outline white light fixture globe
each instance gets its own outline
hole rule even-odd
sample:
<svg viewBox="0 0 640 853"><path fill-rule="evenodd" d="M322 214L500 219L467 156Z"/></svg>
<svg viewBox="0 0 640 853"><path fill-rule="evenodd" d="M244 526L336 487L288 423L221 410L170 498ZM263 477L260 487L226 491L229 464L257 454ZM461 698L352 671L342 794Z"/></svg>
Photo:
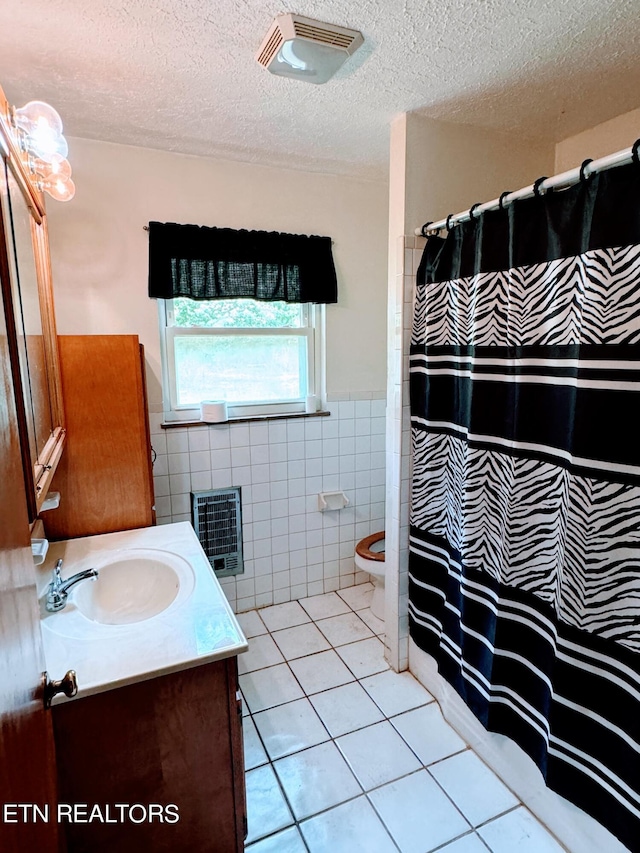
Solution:
<svg viewBox="0 0 640 853"><path fill-rule="evenodd" d="M321 84L327 82L364 41L362 34L356 31L293 14L277 16L268 32L256 56L257 62L275 75L298 79L317 84Z"/></svg>
<svg viewBox="0 0 640 853"><path fill-rule="evenodd" d="M42 101L30 101L22 107L15 110L15 124L30 134L37 129L46 129L49 134L56 136L62 134L63 127L61 118L58 112L50 105Z"/></svg>
<svg viewBox="0 0 640 853"><path fill-rule="evenodd" d="M50 162L59 155L64 159L68 153L68 145L62 133L63 126L62 121L57 111L47 103L40 101L31 101L21 108L16 109L14 115L15 125L25 133L30 152L43 161Z"/></svg>
<svg viewBox="0 0 640 853"><path fill-rule="evenodd" d="M12 135L33 180L33 185L40 191L45 191L53 198L60 201L67 201L73 198L75 191L75 186L71 176L71 166L66 158L68 151L68 144L62 133L63 127L61 117L53 107L45 102L36 100L29 102L20 108L12 108L10 112Z"/></svg>

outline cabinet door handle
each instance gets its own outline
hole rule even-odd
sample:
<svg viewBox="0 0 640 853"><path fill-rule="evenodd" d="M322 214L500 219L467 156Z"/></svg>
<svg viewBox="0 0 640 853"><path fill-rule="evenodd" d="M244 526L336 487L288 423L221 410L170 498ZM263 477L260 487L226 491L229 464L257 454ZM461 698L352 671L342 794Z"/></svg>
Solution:
<svg viewBox="0 0 640 853"><path fill-rule="evenodd" d="M50 680L47 672L43 672L43 700L45 709L50 709L53 697L58 694L62 693L69 698L74 697L78 691L78 687L77 678L75 670L69 670L61 680Z"/></svg>

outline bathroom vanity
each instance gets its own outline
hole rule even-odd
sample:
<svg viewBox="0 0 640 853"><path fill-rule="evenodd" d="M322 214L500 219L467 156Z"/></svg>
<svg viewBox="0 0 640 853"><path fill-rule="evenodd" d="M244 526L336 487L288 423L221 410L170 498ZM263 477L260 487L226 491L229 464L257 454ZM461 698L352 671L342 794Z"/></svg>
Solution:
<svg viewBox="0 0 640 853"><path fill-rule="evenodd" d="M77 672L77 697L54 696L52 706L58 768L59 803L80 807L73 820L63 821L69 852L136 851L242 851L246 827L242 741L242 710L237 678L237 657L248 645L189 523L181 523L52 543L45 566L38 572L45 657L50 678L61 679L69 668ZM97 581L86 580L71 588L65 609L47 614L44 602L52 570L61 557L63 578L92 567L99 571Z"/></svg>

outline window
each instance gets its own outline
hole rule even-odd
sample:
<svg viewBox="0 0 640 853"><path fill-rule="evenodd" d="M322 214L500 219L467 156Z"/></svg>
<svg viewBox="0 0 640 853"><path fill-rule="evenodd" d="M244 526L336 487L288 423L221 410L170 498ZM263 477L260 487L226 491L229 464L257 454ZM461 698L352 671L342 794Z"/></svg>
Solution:
<svg viewBox="0 0 640 853"><path fill-rule="evenodd" d="M186 298L159 300L160 319L163 328L165 394L176 419L194 419L202 400L225 400L231 417L298 412L304 412L306 396L320 393L320 371L323 360L322 343L324 306L279 301L265 302L245 298L197 301Z"/></svg>
<svg viewBox="0 0 640 853"><path fill-rule="evenodd" d="M149 297L158 300L162 335L164 396L175 419L194 419L202 400L225 400L231 417L304 412L307 395L320 396L324 354L324 305L337 303L337 277L333 259L331 238L170 223L149 222Z"/></svg>

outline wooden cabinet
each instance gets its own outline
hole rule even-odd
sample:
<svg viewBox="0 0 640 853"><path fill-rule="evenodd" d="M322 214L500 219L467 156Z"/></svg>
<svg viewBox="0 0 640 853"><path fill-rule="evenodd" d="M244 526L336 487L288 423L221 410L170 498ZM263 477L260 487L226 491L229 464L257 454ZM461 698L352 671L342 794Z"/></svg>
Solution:
<svg viewBox="0 0 640 853"><path fill-rule="evenodd" d="M188 851L192 853L241 853L246 830L241 706L237 681L237 658L234 657L54 706L53 713L58 766L59 802L71 804L101 805L103 816L108 805L117 822L64 823L69 853L127 853ZM156 816L149 821L150 803L165 808L169 804L177 806L179 821L170 823ZM121 822L116 804L126 804ZM148 819L136 823L145 813ZM128 811L135 804L143 807Z"/></svg>
<svg viewBox="0 0 640 853"><path fill-rule="evenodd" d="M143 350L136 335L75 335L58 337L59 345L63 400L66 414L67 438L65 453L52 484L52 489L61 493L60 507L45 514L44 521L49 539L65 539L148 526L155 522L152 469Z"/></svg>

